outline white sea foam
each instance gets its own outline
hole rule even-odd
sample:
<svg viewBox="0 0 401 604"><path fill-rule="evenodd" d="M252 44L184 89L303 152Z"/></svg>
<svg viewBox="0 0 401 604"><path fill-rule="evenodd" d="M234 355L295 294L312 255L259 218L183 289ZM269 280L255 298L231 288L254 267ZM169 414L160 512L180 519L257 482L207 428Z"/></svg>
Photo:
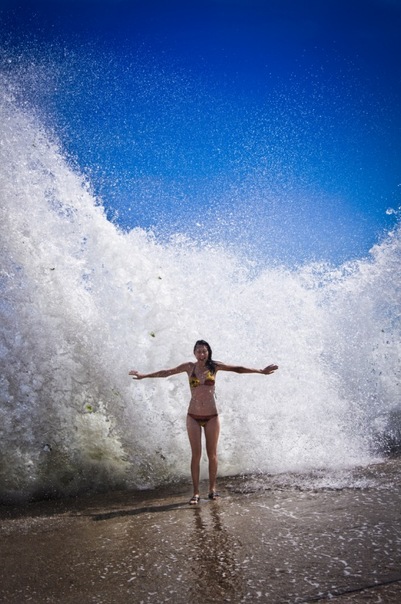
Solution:
<svg viewBox="0 0 401 604"><path fill-rule="evenodd" d="M215 359L260 367L276 361L281 369L272 376L219 374L217 388L222 424L220 474L306 472L321 468L336 470L370 462L381 450L400 444L400 236L399 229L372 250L371 257L336 269L312 264L297 270L276 266L255 271L255 265L221 245L201 245L181 235L164 244L140 228L124 234L106 219L103 209L93 196L88 182L68 162L59 147L32 114L17 107L8 94L1 98L1 316L1 439L0 494L26 497L38 493L72 493L92 487L148 487L189 476L189 448L185 431L185 417L189 394L186 376L134 382L127 375L131 368L146 371L169 367L192 358L193 341L201 337L211 342Z"/></svg>

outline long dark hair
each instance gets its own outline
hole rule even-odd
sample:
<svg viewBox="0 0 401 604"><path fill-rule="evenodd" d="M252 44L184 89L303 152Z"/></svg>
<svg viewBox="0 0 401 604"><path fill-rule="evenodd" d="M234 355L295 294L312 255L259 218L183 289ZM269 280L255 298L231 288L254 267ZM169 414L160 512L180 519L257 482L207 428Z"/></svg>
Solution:
<svg viewBox="0 0 401 604"><path fill-rule="evenodd" d="M212 355L212 350L209 344L209 343L204 340L197 340L194 346L193 352L195 353L196 348L202 346L206 347L208 351L208 358L206 362L205 363L206 366L213 374L216 373L216 364L214 360L213 362Z"/></svg>

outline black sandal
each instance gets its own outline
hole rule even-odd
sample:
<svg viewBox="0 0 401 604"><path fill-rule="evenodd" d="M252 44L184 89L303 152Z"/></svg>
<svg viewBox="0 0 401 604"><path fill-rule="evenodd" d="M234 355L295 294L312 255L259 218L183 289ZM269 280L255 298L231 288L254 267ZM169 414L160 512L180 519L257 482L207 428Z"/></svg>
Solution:
<svg viewBox="0 0 401 604"><path fill-rule="evenodd" d="M200 496L199 495L194 495L191 499L190 498L189 505L196 505L198 504L200 500Z"/></svg>
<svg viewBox="0 0 401 604"><path fill-rule="evenodd" d="M213 491L209 493L208 498L212 500L216 500L220 497L219 493L218 493L214 491Z"/></svg>

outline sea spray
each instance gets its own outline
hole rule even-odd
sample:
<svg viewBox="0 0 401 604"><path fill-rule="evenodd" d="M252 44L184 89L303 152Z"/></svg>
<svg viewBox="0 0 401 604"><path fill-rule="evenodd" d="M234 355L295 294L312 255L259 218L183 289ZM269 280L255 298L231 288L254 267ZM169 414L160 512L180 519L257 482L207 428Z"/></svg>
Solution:
<svg viewBox="0 0 401 604"><path fill-rule="evenodd" d="M400 314L400 234L398 229L373 250L370 258L337 268L310 264L297 270L276 265L258 270L252 261L222 243L213 245L190 239L184 232L163 243L140 228L125 234L109 222L87 179L68 161L58 143L31 112L18 106L8 94L1 99L1 342L1 443L0 492L1 498L64 495L94 488L145 488L189 477L189 448L184 427L189 391L185 374L162 380L132 381L127 374L130 368L146 371L169 367L192 358L193 342L200 337L211 342L216 360L261 367L275 361L281 368L273 376L218 374L217 397L222 422L219 474L306 472L325 467L334 470L367 463L400 442Z"/></svg>

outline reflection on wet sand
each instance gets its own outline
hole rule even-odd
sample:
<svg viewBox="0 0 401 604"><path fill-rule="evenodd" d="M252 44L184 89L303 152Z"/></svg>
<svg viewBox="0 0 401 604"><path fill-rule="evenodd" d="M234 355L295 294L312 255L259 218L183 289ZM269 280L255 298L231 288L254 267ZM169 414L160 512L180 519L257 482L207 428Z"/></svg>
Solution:
<svg viewBox="0 0 401 604"><path fill-rule="evenodd" d="M223 524L222 516L218 502L214 502L209 505L196 507L194 511L194 527L192 539L189 591L190 598L197 600L203 597L205 601L229 601L234 599L238 600L242 597L244 578L237 560L237 554L240 547L239 540L234 537Z"/></svg>

